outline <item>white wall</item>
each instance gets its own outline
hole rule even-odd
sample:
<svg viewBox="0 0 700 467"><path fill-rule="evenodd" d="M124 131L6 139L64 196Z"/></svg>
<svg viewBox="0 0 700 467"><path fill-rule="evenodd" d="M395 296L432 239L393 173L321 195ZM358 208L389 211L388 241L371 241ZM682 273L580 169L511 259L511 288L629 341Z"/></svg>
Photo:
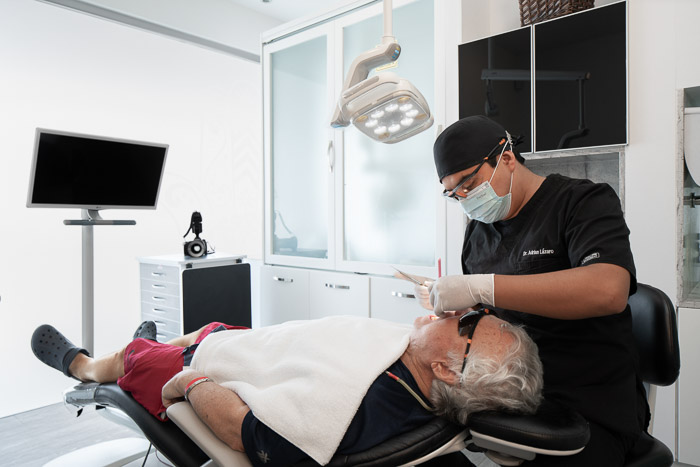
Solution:
<svg viewBox="0 0 700 467"><path fill-rule="evenodd" d="M59 401L61 392L71 381L40 363L31 353L29 342L32 331L41 323L51 323L80 344L81 302L81 228L64 226L62 220L80 217L79 210L25 208L35 127L43 127L171 144L157 211L105 211L102 216L109 219L136 219L136 227L95 227L95 349L98 356L126 344L139 322L138 257L182 252L182 237L188 227L191 211L198 210L203 214L203 236L221 251L262 258L262 179L260 66L254 63L50 5L22 0L0 0L0 181L0 243L3 247L0 275L0 328L5 332L0 347L5 384L0 385L0 417Z"/></svg>

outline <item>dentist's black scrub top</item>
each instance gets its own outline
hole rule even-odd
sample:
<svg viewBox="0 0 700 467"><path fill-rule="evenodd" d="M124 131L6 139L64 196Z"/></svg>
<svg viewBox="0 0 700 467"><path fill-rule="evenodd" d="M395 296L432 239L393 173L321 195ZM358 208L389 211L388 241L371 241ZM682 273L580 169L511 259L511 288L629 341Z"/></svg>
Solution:
<svg viewBox="0 0 700 467"><path fill-rule="evenodd" d="M630 294L636 291L635 267L629 244L629 234L617 195L609 185L551 174L515 218L490 224L470 222L467 227L463 247L462 261L464 274L486 273L521 275L552 272L599 263L618 265L629 271L631 279ZM576 320L559 320L508 310L499 310L499 316L511 322L523 324L538 346L544 369L544 397L570 405L585 417L626 440L635 439L648 422L648 406L638 374L638 357L633 342L631 316L628 306L623 312L605 317Z"/></svg>

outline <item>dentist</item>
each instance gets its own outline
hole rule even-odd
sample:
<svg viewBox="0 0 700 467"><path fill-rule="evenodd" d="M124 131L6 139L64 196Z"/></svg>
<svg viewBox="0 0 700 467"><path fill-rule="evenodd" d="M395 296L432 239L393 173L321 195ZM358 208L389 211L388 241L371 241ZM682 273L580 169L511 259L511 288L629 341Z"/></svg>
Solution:
<svg viewBox="0 0 700 467"><path fill-rule="evenodd" d="M498 124L482 115L459 120L444 130L434 143L434 159L445 199L460 204L469 219L463 244L462 261L463 275L444 276L427 287L418 286L416 292L423 305L439 315L450 310L461 310L481 304L495 307L502 319L524 325L537 344L544 367L544 397L572 406L588 420L591 432L590 442L580 454L566 459L566 466L623 465L625 456L648 425L649 410L638 370L638 357L633 343L631 317L626 299L636 291L635 267L629 243L629 234L617 195L609 185L557 175L539 176L525 167L523 158L514 148L514 139ZM562 460L539 455L535 460L522 465L561 465Z"/></svg>

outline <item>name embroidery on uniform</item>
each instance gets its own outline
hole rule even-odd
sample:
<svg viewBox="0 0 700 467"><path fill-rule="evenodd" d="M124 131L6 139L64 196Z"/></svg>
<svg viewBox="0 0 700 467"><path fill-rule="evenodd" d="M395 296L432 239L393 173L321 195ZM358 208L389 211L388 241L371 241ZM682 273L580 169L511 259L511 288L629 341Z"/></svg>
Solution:
<svg viewBox="0 0 700 467"><path fill-rule="evenodd" d="M594 259L596 259L600 258L600 253L599 255L598 251L587 256L582 260L580 264L581 266Z"/></svg>
<svg viewBox="0 0 700 467"><path fill-rule="evenodd" d="M542 249L537 249L525 250L522 255L523 257L537 255L552 255L556 252L555 251L554 249L550 249L540 248Z"/></svg>

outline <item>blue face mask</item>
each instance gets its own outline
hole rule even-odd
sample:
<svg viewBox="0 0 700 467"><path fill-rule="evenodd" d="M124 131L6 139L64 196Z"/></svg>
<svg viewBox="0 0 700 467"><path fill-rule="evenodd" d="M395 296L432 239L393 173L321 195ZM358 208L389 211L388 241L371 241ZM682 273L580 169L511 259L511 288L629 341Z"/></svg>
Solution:
<svg viewBox="0 0 700 467"><path fill-rule="evenodd" d="M494 176L502 157L502 153L490 180L484 182L469 192L465 198L459 201L466 214L470 219L490 224L504 219L510 211L511 203L512 182L513 174L511 174L511 184L508 194L501 197L497 195L490 183Z"/></svg>

